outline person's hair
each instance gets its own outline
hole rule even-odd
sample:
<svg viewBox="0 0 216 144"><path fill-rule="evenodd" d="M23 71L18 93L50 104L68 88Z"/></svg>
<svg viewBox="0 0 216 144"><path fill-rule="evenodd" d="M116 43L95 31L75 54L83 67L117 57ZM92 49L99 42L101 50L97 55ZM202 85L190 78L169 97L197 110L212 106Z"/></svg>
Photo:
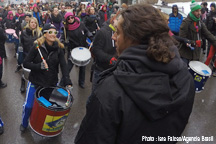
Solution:
<svg viewBox="0 0 216 144"><path fill-rule="evenodd" d="M161 15L160 11L150 5L146 4L137 4L129 7L121 12L121 15L124 21L120 24L123 32L124 36L140 44L148 44L147 55L150 58L155 60L159 62L167 63L171 61L175 55L174 53L170 51L170 46L174 45L172 40L168 33L169 32L169 28L163 17Z"/></svg>
<svg viewBox="0 0 216 144"><path fill-rule="evenodd" d="M95 8L91 6L91 7L88 8L88 12L86 13L90 14L90 9L93 8L94 8L95 11Z"/></svg>
<svg viewBox="0 0 216 144"><path fill-rule="evenodd" d="M37 37L40 37L42 35L40 30L38 21L35 17L31 17L28 23L27 24L26 28L28 28L32 30L32 31L33 37L36 32ZM37 25L35 29L34 30L30 27L30 23L33 19L35 21Z"/></svg>
<svg viewBox="0 0 216 144"><path fill-rule="evenodd" d="M33 44L38 44L40 47L43 43L44 45L44 43L46 39L44 36L42 36L33 42L35 43ZM58 46L61 48L64 48L64 44L60 42L60 41L57 37L56 40L58 42Z"/></svg>

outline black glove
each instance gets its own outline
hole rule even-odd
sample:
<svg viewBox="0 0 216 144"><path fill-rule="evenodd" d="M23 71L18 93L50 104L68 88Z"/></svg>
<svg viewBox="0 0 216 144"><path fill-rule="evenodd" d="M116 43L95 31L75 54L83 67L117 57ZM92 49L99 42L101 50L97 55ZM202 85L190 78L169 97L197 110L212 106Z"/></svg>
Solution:
<svg viewBox="0 0 216 144"><path fill-rule="evenodd" d="M46 69L45 66L44 62L41 62L41 68L42 70Z"/></svg>
<svg viewBox="0 0 216 144"><path fill-rule="evenodd" d="M185 38L184 41L185 44L191 44L191 41Z"/></svg>

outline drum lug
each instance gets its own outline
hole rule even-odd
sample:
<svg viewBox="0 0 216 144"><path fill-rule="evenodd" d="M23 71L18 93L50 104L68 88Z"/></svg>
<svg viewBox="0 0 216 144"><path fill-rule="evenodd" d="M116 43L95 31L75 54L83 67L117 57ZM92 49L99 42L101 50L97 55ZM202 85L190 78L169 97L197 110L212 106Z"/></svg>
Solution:
<svg viewBox="0 0 216 144"><path fill-rule="evenodd" d="M196 75L196 73L193 74Z"/></svg>
<svg viewBox="0 0 216 144"><path fill-rule="evenodd" d="M202 87L202 90L204 90L204 87Z"/></svg>
<svg viewBox="0 0 216 144"><path fill-rule="evenodd" d="M205 77L202 78L205 79Z"/></svg>
<svg viewBox="0 0 216 144"><path fill-rule="evenodd" d="M196 88L196 91L198 91L198 88Z"/></svg>

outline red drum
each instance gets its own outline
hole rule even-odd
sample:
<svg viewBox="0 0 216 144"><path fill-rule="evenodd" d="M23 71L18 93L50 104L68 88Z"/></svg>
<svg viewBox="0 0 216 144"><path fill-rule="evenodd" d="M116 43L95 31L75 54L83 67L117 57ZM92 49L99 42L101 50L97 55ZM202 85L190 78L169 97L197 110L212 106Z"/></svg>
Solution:
<svg viewBox="0 0 216 144"><path fill-rule="evenodd" d="M6 30L7 41L5 42L12 43L14 42L13 34L15 33L15 30L13 29L6 29L5 32Z"/></svg>
<svg viewBox="0 0 216 144"><path fill-rule="evenodd" d="M42 136L51 137L53 137L59 135L62 131L67 118L71 108L73 99L71 99L69 106L64 106L67 101L67 96L68 94L66 90L62 88L58 88L53 87L49 88L41 88L41 87L36 90L34 103L32 111L30 118L30 126L33 131ZM43 98L42 100L40 99Z"/></svg>

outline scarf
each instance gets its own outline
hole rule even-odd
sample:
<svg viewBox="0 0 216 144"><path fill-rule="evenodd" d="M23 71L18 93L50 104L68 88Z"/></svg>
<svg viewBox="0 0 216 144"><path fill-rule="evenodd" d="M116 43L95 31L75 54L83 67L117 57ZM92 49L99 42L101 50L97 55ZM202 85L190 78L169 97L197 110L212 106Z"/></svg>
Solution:
<svg viewBox="0 0 216 144"><path fill-rule="evenodd" d="M52 13L51 16L52 21L51 19L51 21L55 23L58 23L62 22L62 18L61 14L59 14L56 16L55 17Z"/></svg>
<svg viewBox="0 0 216 144"><path fill-rule="evenodd" d="M13 16L10 17L10 15L7 15L7 19L8 19L12 20L13 18Z"/></svg>
<svg viewBox="0 0 216 144"><path fill-rule="evenodd" d="M24 17L25 15L23 12L22 14L16 13L16 16L19 17Z"/></svg>
<svg viewBox="0 0 216 144"><path fill-rule="evenodd" d="M189 14L189 15L192 20L196 22L200 21L200 18L197 18L195 15L194 17L194 13L193 15L191 11Z"/></svg>
<svg viewBox="0 0 216 144"><path fill-rule="evenodd" d="M86 13L81 13L82 18L83 17L86 16Z"/></svg>
<svg viewBox="0 0 216 144"><path fill-rule="evenodd" d="M105 11L104 15L104 19L106 22L108 18L107 17L107 12Z"/></svg>
<svg viewBox="0 0 216 144"><path fill-rule="evenodd" d="M77 29L80 26L80 21L79 21L79 18L75 17L76 20L78 20L73 23L73 24L68 24L68 30L74 30ZM78 22L77 21L78 21Z"/></svg>
<svg viewBox="0 0 216 144"><path fill-rule="evenodd" d="M33 17L35 17L38 21L39 25L41 25L41 22L39 13L38 11L36 16L36 14L33 10Z"/></svg>

